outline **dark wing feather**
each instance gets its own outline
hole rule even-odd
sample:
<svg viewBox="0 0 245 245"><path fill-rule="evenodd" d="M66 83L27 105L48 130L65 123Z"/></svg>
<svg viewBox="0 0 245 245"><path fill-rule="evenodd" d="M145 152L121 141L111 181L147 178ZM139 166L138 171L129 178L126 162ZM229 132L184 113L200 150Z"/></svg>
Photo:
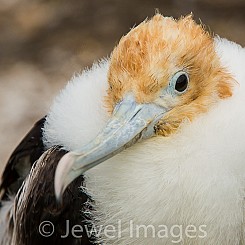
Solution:
<svg viewBox="0 0 245 245"><path fill-rule="evenodd" d="M91 245L94 238L88 238L87 234L84 232L78 234L79 238L72 236L72 234L65 238L60 237L66 233L66 225L68 221L70 229L75 225L80 225L85 231L85 225L90 229L85 220L87 220L84 210L89 211L90 207L86 202L91 199L79 189L84 177L80 177L69 186L64 194L63 203L58 205L55 199L54 192L54 176L56 167L60 159L66 152L58 147L54 147L44 152L44 148L42 140L42 130L45 118L38 121L13 152L6 166L2 176L0 187L1 200L8 200L9 194L15 194L14 207L8 215L8 231L6 237L10 237L12 244L21 245L57 244L55 245ZM39 226L44 221L50 221L54 225L55 231L53 235L49 237L42 236L39 231Z"/></svg>
<svg viewBox="0 0 245 245"><path fill-rule="evenodd" d="M4 171L2 175L0 187L0 200L4 200L7 199L9 194L16 194L22 183L28 174L33 164L41 155L44 151L44 148L42 138L42 128L45 121L45 117L37 122L16 148L10 157L7 163Z"/></svg>
<svg viewBox="0 0 245 245"><path fill-rule="evenodd" d="M57 165L62 156L67 152L61 150L57 147L53 147L43 154L40 159L36 162L24 183L21 190L15 200L15 210L16 210L14 222L16 222L14 225L14 244L23 245L55 244L56 245L89 245L93 244L89 240L85 232L81 232L76 234L79 238L72 235L70 230L70 234L65 238L60 237L66 234L66 226L68 221L71 230L74 225L81 227L84 231L85 221L83 207L90 208L84 204L88 201L89 197L78 188L83 182L83 176L80 177L70 185L64 194L62 204L57 204L54 194L54 176ZM45 237L40 234L39 228L40 224L45 221L52 222L54 229L54 233L49 237ZM21 226L17 224L22 224Z"/></svg>

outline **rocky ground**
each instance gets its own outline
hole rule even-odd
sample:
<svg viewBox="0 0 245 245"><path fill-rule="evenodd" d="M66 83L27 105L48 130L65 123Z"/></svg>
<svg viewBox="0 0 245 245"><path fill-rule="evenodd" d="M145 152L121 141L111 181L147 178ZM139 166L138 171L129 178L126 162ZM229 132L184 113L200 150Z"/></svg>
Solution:
<svg viewBox="0 0 245 245"><path fill-rule="evenodd" d="M81 71L84 67L89 66L96 60L104 56L108 55L121 36L129 31L130 27L153 15L156 8L165 15L177 17L193 12L197 21L201 20L213 32L239 43L244 46L245 42L245 0L184 0L95 0L0 0L0 136L0 170L2 169L10 153L34 122L46 113L53 98L75 72Z"/></svg>

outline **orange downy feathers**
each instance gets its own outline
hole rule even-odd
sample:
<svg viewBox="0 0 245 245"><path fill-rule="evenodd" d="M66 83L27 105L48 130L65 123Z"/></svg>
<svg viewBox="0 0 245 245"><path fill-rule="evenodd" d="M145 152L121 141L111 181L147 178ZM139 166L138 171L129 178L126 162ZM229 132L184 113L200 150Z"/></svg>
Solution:
<svg viewBox="0 0 245 245"><path fill-rule="evenodd" d="M143 22L132 30L125 36L120 41L118 45L112 53L108 77L110 87L106 99L106 105L111 112L116 103L121 100L126 93L130 91L134 93L137 102L142 103L159 103L159 95L164 88L168 85L171 78L177 71L184 70L189 74L190 81L188 91L184 94L179 96L177 104L162 118L156 128L157 134L167 136L176 131L184 120L192 121L196 116L207 111L212 105L220 99L224 99L232 95L232 89L233 79L229 73L221 65L218 57L215 51L214 41L210 34L205 31L202 26L195 23L191 15L177 20L157 14L151 20Z"/></svg>

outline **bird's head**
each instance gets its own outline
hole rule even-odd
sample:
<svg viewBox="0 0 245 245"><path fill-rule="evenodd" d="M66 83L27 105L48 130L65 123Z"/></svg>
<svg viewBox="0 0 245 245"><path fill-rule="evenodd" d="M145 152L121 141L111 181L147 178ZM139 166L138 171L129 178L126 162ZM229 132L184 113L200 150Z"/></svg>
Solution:
<svg viewBox="0 0 245 245"><path fill-rule="evenodd" d="M82 149L76 152L71 152L65 155L58 164L55 177L55 185L56 197L59 199L67 186L76 178L86 171L116 154L135 143L153 136L164 137L169 137L178 130L183 121L192 121L199 115L208 111L213 104L232 95L232 88L233 80L231 76L221 64L215 50L214 40L211 35L204 30L202 26L195 23L191 15L177 20L157 14L151 19L142 23L130 31L127 35L122 38L117 46L112 52L108 76L109 87L105 101L111 116L106 126L98 136Z"/></svg>

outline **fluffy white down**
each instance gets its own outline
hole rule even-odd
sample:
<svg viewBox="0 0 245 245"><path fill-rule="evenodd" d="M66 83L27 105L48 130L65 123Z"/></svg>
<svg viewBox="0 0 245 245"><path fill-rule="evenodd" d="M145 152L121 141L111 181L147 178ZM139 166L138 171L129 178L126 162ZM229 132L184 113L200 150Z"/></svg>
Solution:
<svg viewBox="0 0 245 245"><path fill-rule="evenodd" d="M206 114L201 116L190 124L186 123L179 132L169 138L155 137L133 146L120 154L92 169L86 173L86 191L93 196L95 211L91 214L95 225L100 226L113 225L116 229L121 226L123 231L119 233L102 234L101 238L107 244L135 244L140 245L149 244L172 244L178 241L182 244L234 245L239 244L245 244L243 237L245 170L245 108L244 104L245 96L245 49L236 44L217 37L215 41L217 52L222 62L234 76L238 83L234 91L234 97L222 101ZM45 141L47 147L58 144L69 150L75 150L92 139L103 126L107 117L105 110L101 107L102 99L106 89L106 72L109 64L105 61L100 66L96 65L92 69L73 79L55 101L48 116L44 129ZM165 226L165 238L156 233L154 238L150 228L146 239L142 232L137 235L135 229L136 225L153 225L157 232ZM191 234L192 238L186 236L185 232L188 225L195 225L197 231ZM177 225L182 225L182 236L178 236L180 228L171 233L171 229ZM129 229L133 229L131 236ZM132 221L134 226L129 226Z"/></svg>
<svg viewBox="0 0 245 245"><path fill-rule="evenodd" d="M107 120L107 114L102 102L104 98L108 86L107 81L107 73L109 65L109 61L105 59L98 63L96 62L90 70L86 70L81 74L75 75L67 85L55 99L47 116L46 122L44 126L43 136L44 145L48 148L54 145L60 145L64 147L64 149L69 150L79 149L82 145L87 144L90 140L96 136Z"/></svg>

